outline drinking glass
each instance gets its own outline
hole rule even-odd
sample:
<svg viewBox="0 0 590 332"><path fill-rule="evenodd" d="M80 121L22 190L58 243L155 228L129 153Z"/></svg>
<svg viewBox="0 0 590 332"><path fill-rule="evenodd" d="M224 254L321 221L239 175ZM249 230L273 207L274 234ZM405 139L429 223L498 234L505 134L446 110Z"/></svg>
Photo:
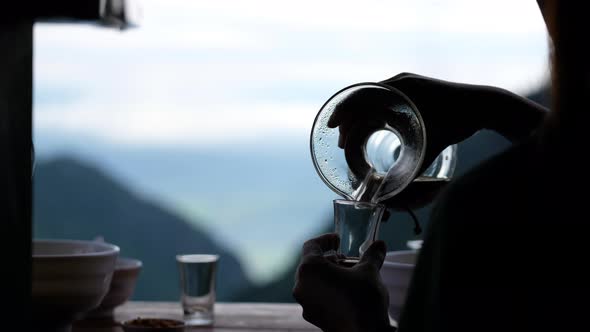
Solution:
<svg viewBox="0 0 590 332"><path fill-rule="evenodd" d="M188 325L197 326L212 325L214 321L214 305L216 298L216 276L217 264L219 257L218 255L207 255L196 254L192 255L178 255L176 258L178 264L180 281L181 301L185 323Z"/></svg>
<svg viewBox="0 0 590 332"><path fill-rule="evenodd" d="M382 216L385 210L385 206L381 204L346 200L334 200L334 219L335 231L340 237L340 245L337 253L346 256L338 262L342 265L349 266L356 264L362 255L377 238L380 224Z"/></svg>

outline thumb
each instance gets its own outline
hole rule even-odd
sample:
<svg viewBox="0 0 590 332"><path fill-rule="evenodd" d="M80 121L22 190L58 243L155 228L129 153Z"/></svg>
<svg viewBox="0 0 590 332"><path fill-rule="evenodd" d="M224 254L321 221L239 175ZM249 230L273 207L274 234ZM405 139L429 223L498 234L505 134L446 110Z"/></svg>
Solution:
<svg viewBox="0 0 590 332"><path fill-rule="evenodd" d="M367 266L373 268L377 271L379 271L384 261L386 254L386 245L384 241L379 240L370 245L361 258L357 265L362 266Z"/></svg>

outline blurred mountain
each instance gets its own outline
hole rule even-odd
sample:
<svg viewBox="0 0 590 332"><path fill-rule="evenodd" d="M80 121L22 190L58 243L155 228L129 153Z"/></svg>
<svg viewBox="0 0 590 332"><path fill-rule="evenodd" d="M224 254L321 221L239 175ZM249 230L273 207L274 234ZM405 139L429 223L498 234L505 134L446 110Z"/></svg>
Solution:
<svg viewBox="0 0 590 332"><path fill-rule="evenodd" d="M178 272L175 259L176 254L212 253L220 255L218 274L218 299L222 301L230 301L239 290L251 288L251 284L235 256L218 243L214 242L209 235L191 225L172 213L152 202L131 192L100 170L77 160L66 158L59 158L37 164L34 181L34 238L65 238L90 240L100 235L107 242L118 245L121 249L121 256L134 257L143 261L143 266L135 292L134 300L164 300L175 301L179 299L178 282Z"/></svg>
<svg viewBox="0 0 590 332"><path fill-rule="evenodd" d="M509 142L501 136L489 131L481 131L458 145L458 161L455 176L459 176L478 164L504 150L509 146ZM238 301L283 302L294 302L291 292L294 285L294 279L299 257L294 257L290 266L281 276L265 285L255 286L240 293L236 299ZM408 250L406 244L408 240L418 239L422 236L415 236L413 232L414 226L413 221L407 213L393 212L389 220L380 226L379 238L386 242L388 251L399 250ZM549 108L550 102L550 88L547 84L527 96L530 99ZM415 212L422 227L427 228L432 204ZM328 227L316 234L318 235L332 231L332 227ZM323 223L330 226L331 220Z"/></svg>

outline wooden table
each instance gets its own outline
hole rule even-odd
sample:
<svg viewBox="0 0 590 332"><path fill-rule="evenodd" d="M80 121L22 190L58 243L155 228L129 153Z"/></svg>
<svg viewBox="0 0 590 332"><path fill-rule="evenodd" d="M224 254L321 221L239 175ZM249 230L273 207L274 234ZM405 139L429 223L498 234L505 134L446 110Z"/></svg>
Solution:
<svg viewBox="0 0 590 332"><path fill-rule="evenodd" d="M215 325L210 327L187 327L185 331L211 331L222 332L287 331L300 332L321 331L314 326L305 321L301 316L302 310L298 304L260 303L215 303ZM140 317L148 318L149 317L182 319L182 311L179 303L171 302L129 302L115 310L114 321L85 321L76 323L72 332L122 332L121 328L117 326L117 322Z"/></svg>

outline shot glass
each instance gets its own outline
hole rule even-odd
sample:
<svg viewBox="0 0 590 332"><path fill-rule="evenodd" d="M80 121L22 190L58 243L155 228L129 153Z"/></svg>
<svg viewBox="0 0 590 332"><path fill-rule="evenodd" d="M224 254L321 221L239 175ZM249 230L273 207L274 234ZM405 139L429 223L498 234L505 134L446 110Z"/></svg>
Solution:
<svg viewBox="0 0 590 332"><path fill-rule="evenodd" d="M216 298L216 275L217 263L219 259L219 255L205 255L198 254L194 255L176 255L179 271L181 299L180 299L184 315L185 324L191 326L203 326L212 325L214 321L214 306Z"/></svg>
<svg viewBox="0 0 590 332"><path fill-rule="evenodd" d="M352 266L357 263L362 255L377 238L380 224L385 209L385 205L365 202L346 200L334 200L334 219L335 231L340 237L340 245L338 249L338 254L345 255L344 259L339 260L339 264L346 266Z"/></svg>

